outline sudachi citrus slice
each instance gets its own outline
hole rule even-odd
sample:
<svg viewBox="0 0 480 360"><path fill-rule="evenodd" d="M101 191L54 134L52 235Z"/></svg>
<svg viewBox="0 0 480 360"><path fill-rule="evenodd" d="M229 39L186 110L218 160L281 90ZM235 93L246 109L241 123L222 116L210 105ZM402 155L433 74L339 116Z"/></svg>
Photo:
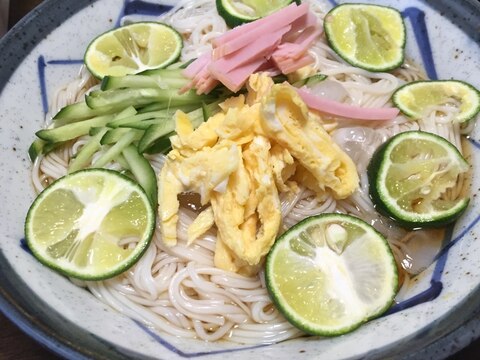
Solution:
<svg viewBox="0 0 480 360"><path fill-rule="evenodd" d="M420 131L408 131L399 134L388 140L373 156L367 170L371 197L378 210L396 220L402 225L410 228L433 227L443 226L456 220L463 212L469 203L469 199L463 196L451 198L447 194L447 190L456 186L459 176L468 171L469 165L455 146L440 136L431 133Z"/></svg>
<svg viewBox="0 0 480 360"><path fill-rule="evenodd" d="M29 247L37 259L46 265L68 276L88 280L97 280L112 277L126 270L136 262L146 249L151 240L155 224L155 215L148 197L140 186L135 182L115 171L103 169L90 169L76 172L65 176L56 181L40 193L29 209L25 225L26 239Z"/></svg>
<svg viewBox="0 0 480 360"><path fill-rule="evenodd" d="M340 335L353 330L368 320L378 316L390 307L397 290L398 276L395 261L386 239L372 227L360 219L348 215L338 214L323 214L305 219L288 230L277 240L267 256L266 267L266 285L276 306L292 324L307 333L326 336Z"/></svg>
<svg viewBox="0 0 480 360"><path fill-rule="evenodd" d="M180 56L183 45L183 41L180 34L174 29L166 24L153 22L139 22L117 28L102 34L93 40L89 45L84 56L84 60L87 67L94 76L101 78L107 75L114 76L123 76L129 74L135 74L146 70L165 67L177 61Z"/></svg>

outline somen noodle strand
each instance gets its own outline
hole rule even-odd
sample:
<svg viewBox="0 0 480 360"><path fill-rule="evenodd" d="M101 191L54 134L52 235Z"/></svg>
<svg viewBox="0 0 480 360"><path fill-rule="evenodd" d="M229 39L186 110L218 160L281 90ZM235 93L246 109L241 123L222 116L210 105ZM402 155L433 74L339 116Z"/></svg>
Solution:
<svg viewBox="0 0 480 360"><path fill-rule="evenodd" d="M187 247L187 229L198 213L185 202L181 209L178 230L178 245L168 248L162 243L160 231L156 231L150 247L136 265L124 274L109 280L97 282L74 282L80 286L85 286L100 300L125 315L174 336L215 341L221 339L247 344L270 343L300 336L301 332L288 323L273 306L266 290L262 270L257 276L248 277L215 268L214 261L216 230L212 229L191 245ZM282 232L306 217L325 212L349 213L368 221L387 237L400 267L410 250L408 241L404 241L409 233L376 213L369 197L366 170L369 160L376 149L389 138L400 132L419 129L435 133L445 137L462 150L461 135L472 131L474 124L462 128L459 124L452 125L449 120L454 116L455 108L443 106L434 110L426 119L413 121L401 115L390 121L367 122L363 121L325 119L325 128L341 148L355 161L360 177L360 188L346 200L337 200L327 194L320 198L300 183L297 193L281 193ZM344 63L328 45L322 36L309 51L315 60L314 67L316 71L329 76L328 80L335 83L337 96L346 95L343 101L347 104L371 108L392 107L390 100L393 91L403 83L425 78L424 74L408 62L392 73L371 73ZM192 59L211 49L210 41L227 30L224 20L218 14L213 0L181 1L159 20L172 24L185 38L181 61ZM80 138L36 160L32 168L32 176L35 189L39 192L54 180L67 173L69 160L85 145L86 138ZM82 67L76 79L61 88L54 94L45 125L50 124L52 115L65 105L79 101L92 87L97 86L97 81ZM157 174L165 163L165 155L146 155ZM326 8L312 0L310 7L322 23ZM403 286L397 296L397 301L405 298L410 277L403 272ZM457 187L446 194L452 199L458 196L466 180L462 178ZM123 168L119 163L111 163L108 167L119 170ZM99 151L93 158L101 156Z"/></svg>

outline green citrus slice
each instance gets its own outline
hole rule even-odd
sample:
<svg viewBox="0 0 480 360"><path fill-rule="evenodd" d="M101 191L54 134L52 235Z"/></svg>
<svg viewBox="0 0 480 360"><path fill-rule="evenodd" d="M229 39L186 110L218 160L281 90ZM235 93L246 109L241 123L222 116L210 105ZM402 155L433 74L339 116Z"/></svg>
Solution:
<svg viewBox="0 0 480 360"><path fill-rule="evenodd" d="M463 122L471 119L477 115L480 110L480 92L471 85L462 81L454 80L443 80L441 81L418 81L409 83L399 88L393 95L392 99L395 105L406 115L414 119L419 119L427 115L434 109L440 107L446 107L456 112L454 122Z"/></svg>
<svg viewBox="0 0 480 360"><path fill-rule="evenodd" d="M305 219L288 230L277 240L267 256L266 267L266 284L272 298L277 307L292 324L309 334L328 336L340 335L353 330L368 320L378 316L389 308L396 293L398 282L397 266L386 239L372 227L360 219L348 215L338 214L323 214Z"/></svg>
<svg viewBox="0 0 480 360"><path fill-rule="evenodd" d="M387 141L374 155L368 167L368 175L370 187L370 194L374 203L379 211L396 220L405 227L414 228L443 226L456 220L466 208L469 202L469 198L448 199L445 195L446 191L456 186L459 175L468 171L469 165L455 146L440 136L431 133L420 131L409 131L398 134Z"/></svg>
<svg viewBox="0 0 480 360"><path fill-rule="evenodd" d="M292 0L216 0L216 5L218 13L223 17L228 26L232 28L247 22L250 22L262 17L266 16L288 5L294 1Z"/></svg>
<svg viewBox="0 0 480 360"><path fill-rule="evenodd" d="M388 71L398 67L404 62L404 50L406 38L405 27L401 13L395 9L383 6L362 4L344 4L335 7L325 16L324 27L326 36L332 48L339 56L352 65L371 71Z"/></svg>
<svg viewBox="0 0 480 360"><path fill-rule="evenodd" d="M136 262L146 249L151 240L155 224L155 216L150 201L142 188L135 182L115 171L102 169L90 169L76 172L60 178L40 193L29 209L25 225L26 240L35 257L44 264L68 276L88 280L97 280L112 277L126 270Z"/></svg>
<svg viewBox="0 0 480 360"><path fill-rule="evenodd" d="M180 34L173 28L163 23L147 22L139 22L120 27L102 34L96 38L89 44L84 57L85 64L93 75L99 78L102 78L107 75L112 76L123 76L129 74L135 74L146 70L165 67L177 61L180 56L183 45L183 41Z"/></svg>

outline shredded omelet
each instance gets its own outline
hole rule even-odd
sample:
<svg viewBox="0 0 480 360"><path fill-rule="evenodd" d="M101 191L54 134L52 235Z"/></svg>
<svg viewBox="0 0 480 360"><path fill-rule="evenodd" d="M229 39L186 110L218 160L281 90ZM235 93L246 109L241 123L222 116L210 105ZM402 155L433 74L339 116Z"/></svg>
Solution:
<svg viewBox="0 0 480 360"><path fill-rule="evenodd" d="M192 243L214 225L218 231L214 263L218 268L250 275L257 272L263 259L270 249L281 227L280 193L299 191L299 182L317 193L320 198L329 193L339 200L353 194L358 186L358 173L352 160L335 144L317 116L311 113L294 89L288 84L274 84L271 78L265 74L255 74L250 77L247 87L247 94L229 98L220 105L221 111L210 118L197 129L193 129L187 115L179 111L176 115L176 135L171 138L172 148L159 176L159 207L160 227L164 243L169 246L176 245L179 204L177 195L183 192L192 191L200 194L202 205L210 205L199 214L188 230L188 242Z"/></svg>

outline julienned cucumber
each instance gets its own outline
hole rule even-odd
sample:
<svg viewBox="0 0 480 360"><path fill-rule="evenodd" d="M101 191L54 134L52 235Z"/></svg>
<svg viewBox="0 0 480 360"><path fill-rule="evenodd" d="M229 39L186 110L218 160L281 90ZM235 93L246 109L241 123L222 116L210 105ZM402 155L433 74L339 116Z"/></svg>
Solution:
<svg viewBox="0 0 480 360"><path fill-rule="evenodd" d="M320 74L316 74L314 75L313 75L304 79L294 82L292 85L296 87L309 86L315 85L316 84L326 79L327 77L326 75Z"/></svg>
<svg viewBox="0 0 480 360"><path fill-rule="evenodd" d="M156 208L158 200L157 195L157 181L155 173L150 163L143 155L139 153L137 147L133 145L130 145L124 149L122 153L132 173L135 177L138 182L146 192L154 208Z"/></svg>
<svg viewBox="0 0 480 360"><path fill-rule="evenodd" d="M145 150L144 153L149 154L156 154L160 153L164 154L168 153L171 149L171 145L170 138L171 136L175 135L175 132L171 132L158 139Z"/></svg>
<svg viewBox="0 0 480 360"><path fill-rule="evenodd" d="M147 192L152 203L156 205L156 177L148 161L143 157L142 153L151 154L168 151L171 147L169 137L175 134L175 112L179 110L187 112L195 128L218 110L218 104L230 95L225 91L215 91L208 95L197 95L193 90L181 95L178 90L187 83L188 79L183 78L181 66L176 69L151 70L138 75L130 75L122 77L105 77L103 81L103 89L93 91L85 97L85 101L66 106L57 113L51 128L37 131L38 139L30 146L29 153L32 159L81 136L90 135L70 162L68 171L72 172L90 167L96 168L103 167L112 162L117 162L124 169L132 174Z"/></svg>
<svg viewBox="0 0 480 360"><path fill-rule="evenodd" d="M148 75L129 75L120 77L107 76L103 78L101 88L102 90L106 90L122 88L158 88L162 89L175 88L181 88L189 83L191 80L185 77L171 78L158 75L146 76Z"/></svg>
<svg viewBox="0 0 480 360"><path fill-rule="evenodd" d="M105 128L94 128L99 129L80 150L73 159L69 163L68 171L69 173L77 171L87 167L90 162L92 157L102 146L100 143L100 141L103 136L108 130Z"/></svg>
<svg viewBox="0 0 480 360"><path fill-rule="evenodd" d="M116 129L111 129L107 131L101 139L100 141L101 145L110 145L114 144L120 140L125 134L130 133L134 134L134 140L137 140L141 138L143 132L132 129L122 128L114 128Z"/></svg>
<svg viewBox="0 0 480 360"><path fill-rule="evenodd" d="M35 134L40 138L46 141L54 143L61 142L74 139L81 136L89 134L90 129L93 127L105 126L108 122L113 121L114 115L103 115L105 116L100 116L87 120L77 122L69 124L56 128L40 130Z"/></svg>
<svg viewBox="0 0 480 360"><path fill-rule="evenodd" d="M90 108L95 109L109 107L120 110L128 106L133 106L137 107L155 102L164 102L170 106L185 105L195 103L210 102L216 99L209 95L198 95L192 90L184 94L178 94L178 89L154 89L150 88L142 89L137 89L127 88L125 89L115 89L109 90L99 93L94 93L86 96L86 103Z"/></svg>
<svg viewBox="0 0 480 360"><path fill-rule="evenodd" d="M113 128L120 127L128 123L138 122L147 120L160 118L161 119L168 118L172 116L176 110L172 112L171 110L161 110L145 113L135 114L137 115L117 119L108 123L107 126Z"/></svg>
<svg viewBox="0 0 480 360"><path fill-rule="evenodd" d="M112 114L118 112L118 110L110 107L106 108L101 108L93 109L88 106L85 101L75 103L64 107L52 118L58 126L58 124L64 125L71 122L75 122L95 117L101 115Z"/></svg>
<svg viewBox="0 0 480 360"><path fill-rule="evenodd" d="M128 131L121 136L112 146L93 162L92 167L103 167L112 161L113 161L121 154L124 149L137 139L138 135L136 131Z"/></svg>
<svg viewBox="0 0 480 360"><path fill-rule="evenodd" d="M143 135L138 144L138 149L140 153L144 153L155 143L161 138L168 135L175 130L175 119L173 118L167 119L169 120L159 122L159 123L150 125L145 131ZM188 114L193 127L196 128L201 125L204 120L203 109L199 109Z"/></svg>

